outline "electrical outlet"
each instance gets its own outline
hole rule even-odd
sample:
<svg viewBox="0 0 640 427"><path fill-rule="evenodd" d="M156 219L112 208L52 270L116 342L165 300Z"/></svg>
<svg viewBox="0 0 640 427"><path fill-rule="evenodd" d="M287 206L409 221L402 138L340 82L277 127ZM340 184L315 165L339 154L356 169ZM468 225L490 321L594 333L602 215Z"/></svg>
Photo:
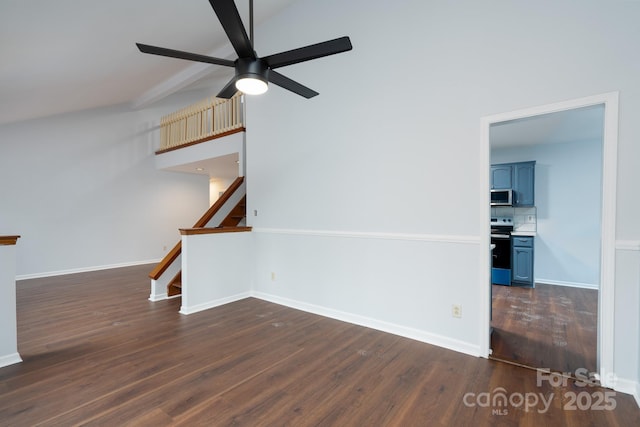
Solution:
<svg viewBox="0 0 640 427"><path fill-rule="evenodd" d="M276 274L275 272L271 272L271 281L275 281L276 279Z"/></svg>
<svg viewBox="0 0 640 427"><path fill-rule="evenodd" d="M163 251L166 251L167 250L167 246L165 246L167 245L163 246Z"/></svg>
<svg viewBox="0 0 640 427"><path fill-rule="evenodd" d="M462 306L458 304L453 304L452 307L452 316L456 318L461 318L462 316Z"/></svg>
<svg viewBox="0 0 640 427"><path fill-rule="evenodd" d="M258 212L257 209L254 209L253 212L254 217L257 217L258 216Z"/></svg>

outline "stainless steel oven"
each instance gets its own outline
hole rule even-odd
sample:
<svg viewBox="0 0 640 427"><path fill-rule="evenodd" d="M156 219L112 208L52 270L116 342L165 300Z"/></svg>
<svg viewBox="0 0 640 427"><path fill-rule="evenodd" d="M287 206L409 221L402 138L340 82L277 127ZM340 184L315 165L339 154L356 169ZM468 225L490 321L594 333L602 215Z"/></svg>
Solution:
<svg viewBox="0 0 640 427"><path fill-rule="evenodd" d="M511 285L511 231L513 231L513 222L511 218L503 217L491 218L491 244L495 245L492 251L492 264L491 269L492 283L500 285Z"/></svg>

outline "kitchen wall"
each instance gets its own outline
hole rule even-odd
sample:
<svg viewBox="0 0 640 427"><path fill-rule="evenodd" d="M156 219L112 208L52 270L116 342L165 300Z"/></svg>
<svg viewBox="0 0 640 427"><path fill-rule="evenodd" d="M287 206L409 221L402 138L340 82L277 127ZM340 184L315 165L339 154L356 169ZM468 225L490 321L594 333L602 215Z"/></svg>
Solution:
<svg viewBox="0 0 640 427"><path fill-rule="evenodd" d="M598 288L600 280L602 158L602 142L598 140L550 144L543 141L536 145L491 150L491 163L501 163L536 160L535 183L535 195L537 218L537 233L535 239L534 274L536 282L543 283L594 288Z"/></svg>
<svg viewBox="0 0 640 427"><path fill-rule="evenodd" d="M473 352L481 347L482 315L478 306L489 279L480 276L481 251L480 194L489 186L481 178L488 165L480 164L480 120L484 116L620 90L617 226L618 239L640 240L640 199L631 196L640 180L640 124L635 117L640 109L640 88L637 83L640 61L629 40L640 40L640 2L509 2L371 1L301 0L258 29L257 51L270 53L349 34L354 51L281 69L283 73L319 91L321 95L308 101L272 86L266 96L248 99L247 172L249 212L259 211L250 221L255 228L257 264L253 289L286 302L364 322L380 321L386 327ZM637 382L639 308L626 306L616 313L616 374ZM462 304L462 319L451 317L451 304ZM616 283L616 300L625 289L632 284ZM626 271L637 267L622 261L616 268ZM636 349L627 353L629 341Z"/></svg>
<svg viewBox="0 0 640 427"><path fill-rule="evenodd" d="M18 234L22 236L17 247L17 274L19 278L33 277L157 261L181 239L177 228L192 225L208 207L208 177L159 171L155 167L155 151L159 142L158 124L161 116L184 106L205 96L191 93L176 96L153 108L135 111L124 105L21 122L0 126L0 234Z"/></svg>

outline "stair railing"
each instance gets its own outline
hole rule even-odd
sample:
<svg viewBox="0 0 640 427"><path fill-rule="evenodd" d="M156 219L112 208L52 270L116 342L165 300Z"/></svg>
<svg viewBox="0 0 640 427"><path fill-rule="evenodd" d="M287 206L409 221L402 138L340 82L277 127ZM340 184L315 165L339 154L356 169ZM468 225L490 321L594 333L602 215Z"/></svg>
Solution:
<svg viewBox="0 0 640 427"><path fill-rule="evenodd" d="M243 98L240 91L230 99L209 98L168 115L161 118L160 129L160 148L157 153L161 153L185 146L244 130Z"/></svg>
<svg viewBox="0 0 640 427"><path fill-rule="evenodd" d="M217 227L223 222L237 205L246 196L246 187L244 181L244 177L238 177L219 198L195 224L192 228ZM150 300L154 301L165 299L167 295L167 288L170 283L179 273L181 269L181 260L182 244L180 240L156 266L149 274L151 281L151 291Z"/></svg>

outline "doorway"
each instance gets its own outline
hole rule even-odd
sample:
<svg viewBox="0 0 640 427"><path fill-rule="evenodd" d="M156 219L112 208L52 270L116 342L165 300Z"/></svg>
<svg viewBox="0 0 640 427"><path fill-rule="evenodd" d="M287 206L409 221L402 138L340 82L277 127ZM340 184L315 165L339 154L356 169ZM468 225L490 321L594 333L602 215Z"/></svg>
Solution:
<svg viewBox="0 0 640 427"><path fill-rule="evenodd" d="M615 242L615 177L617 150L617 115L618 93L611 93L554 104L485 117L482 120L482 137L481 154L482 170L486 171L482 191L484 204L481 208L486 234L481 240L483 244L482 253L490 260L489 235L489 224L492 212L489 207L489 167L491 163L491 127L504 123L518 121L524 122L555 113L571 113L571 110L602 108L604 120L602 144L602 193L600 199L601 219L599 229L601 249L598 255L599 261L597 303L597 342L595 346L597 371L604 386L608 385L613 364L613 269ZM490 262L485 262L482 267L483 289L489 288L487 292L481 292L485 303L486 322L481 332L485 338L486 357L490 357L491 336L490 327L491 297L492 291L490 281ZM532 366L538 368L547 368L563 371L562 367ZM575 369L584 367L576 365Z"/></svg>

